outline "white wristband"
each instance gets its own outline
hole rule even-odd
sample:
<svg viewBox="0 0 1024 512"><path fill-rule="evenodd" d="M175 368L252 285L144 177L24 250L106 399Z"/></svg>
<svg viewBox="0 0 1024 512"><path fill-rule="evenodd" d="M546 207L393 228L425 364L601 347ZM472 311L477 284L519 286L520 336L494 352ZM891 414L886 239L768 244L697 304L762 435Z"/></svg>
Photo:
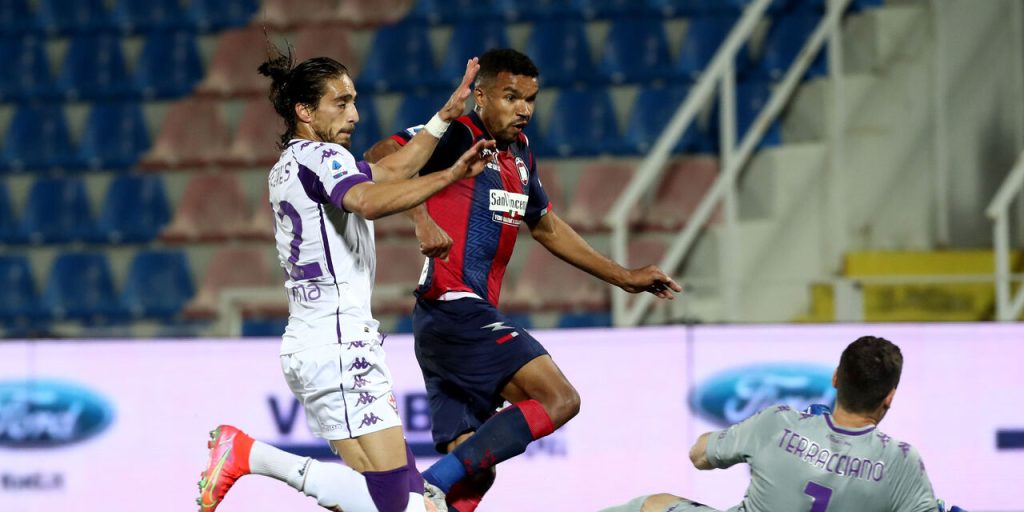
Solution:
<svg viewBox="0 0 1024 512"><path fill-rule="evenodd" d="M450 123L442 120L436 113L424 127L426 131L436 138L440 139L449 127Z"/></svg>

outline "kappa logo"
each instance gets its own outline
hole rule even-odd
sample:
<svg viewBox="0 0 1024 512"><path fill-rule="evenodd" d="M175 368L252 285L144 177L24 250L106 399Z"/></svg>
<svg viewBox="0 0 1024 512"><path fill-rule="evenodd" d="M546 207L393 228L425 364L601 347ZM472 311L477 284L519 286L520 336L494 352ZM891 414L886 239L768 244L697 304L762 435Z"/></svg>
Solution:
<svg viewBox="0 0 1024 512"><path fill-rule="evenodd" d="M339 152L333 149L328 148L328 149L323 150L321 156L321 163L323 163L326 159L340 154Z"/></svg>
<svg viewBox="0 0 1024 512"><path fill-rule="evenodd" d="M500 172L500 167L498 161L498 153L490 149L484 149L481 153L483 157L489 159L488 162L484 168Z"/></svg>

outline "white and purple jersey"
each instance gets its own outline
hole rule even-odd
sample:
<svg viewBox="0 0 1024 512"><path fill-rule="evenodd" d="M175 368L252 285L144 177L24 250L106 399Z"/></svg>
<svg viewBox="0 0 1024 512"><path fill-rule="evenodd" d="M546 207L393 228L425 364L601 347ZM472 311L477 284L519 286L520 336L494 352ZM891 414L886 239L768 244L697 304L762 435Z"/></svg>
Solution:
<svg viewBox="0 0 1024 512"><path fill-rule="evenodd" d="M798 511L823 512L929 512L937 510L937 502L920 456L914 448L879 431L873 426L855 429L837 426L829 414L815 415L798 412L783 405L767 408L726 430L710 434L706 450L707 459L715 468L726 468L740 462L749 463L751 471L751 481L742 504L729 510L753 512Z"/></svg>
<svg viewBox="0 0 1024 512"><path fill-rule="evenodd" d="M292 139L269 174L269 198L275 217L275 241L280 262L286 276L285 287L288 295L290 316L280 352L287 355L310 347L333 343L376 339L379 322L372 317L370 305L376 265L373 222L344 210L342 199L353 185L370 181L372 176L367 162L357 162L347 149L338 144Z"/></svg>

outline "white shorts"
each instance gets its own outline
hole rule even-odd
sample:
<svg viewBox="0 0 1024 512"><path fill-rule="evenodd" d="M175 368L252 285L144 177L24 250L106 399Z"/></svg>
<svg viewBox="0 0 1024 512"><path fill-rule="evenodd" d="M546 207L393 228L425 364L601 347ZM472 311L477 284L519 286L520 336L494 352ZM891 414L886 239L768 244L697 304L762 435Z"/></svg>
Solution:
<svg viewBox="0 0 1024 512"><path fill-rule="evenodd" d="M379 339L316 346L280 356L284 376L294 395L304 405L308 426L314 435L329 441L354 438L392 427L401 425L395 398L392 392L391 377Z"/></svg>

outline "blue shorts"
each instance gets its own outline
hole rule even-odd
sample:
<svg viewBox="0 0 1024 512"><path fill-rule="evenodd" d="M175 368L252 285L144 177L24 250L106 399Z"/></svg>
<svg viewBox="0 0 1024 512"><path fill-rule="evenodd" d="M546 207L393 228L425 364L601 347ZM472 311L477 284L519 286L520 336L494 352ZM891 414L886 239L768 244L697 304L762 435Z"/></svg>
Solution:
<svg viewBox="0 0 1024 512"><path fill-rule="evenodd" d="M433 439L438 452L446 453L446 445L463 433L474 431L505 402L500 393L516 372L533 359L548 354L542 345L525 330L517 326L487 301L471 298L451 301L418 300L413 312L413 330L415 337L415 353L423 374L430 406Z"/></svg>

